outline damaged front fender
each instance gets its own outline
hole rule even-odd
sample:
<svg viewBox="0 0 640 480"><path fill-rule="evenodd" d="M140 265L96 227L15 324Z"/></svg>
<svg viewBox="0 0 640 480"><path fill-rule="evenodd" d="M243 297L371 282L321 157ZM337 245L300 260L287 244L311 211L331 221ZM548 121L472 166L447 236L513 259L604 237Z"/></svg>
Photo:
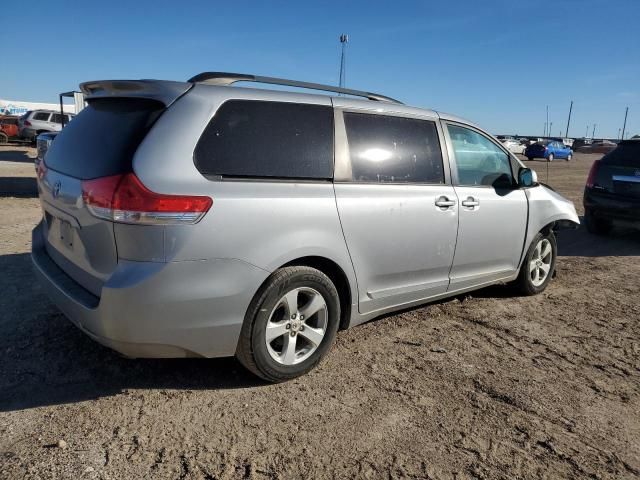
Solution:
<svg viewBox="0 0 640 480"><path fill-rule="evenodd" d="M529 207L529 216L526 241L525 242L525 251L527 250L536 234L546 227L556 228L576 228L580 225L580 221L573 203L561 195L550 188L540 184L539 185L525 190L528 199Z"/></svg>

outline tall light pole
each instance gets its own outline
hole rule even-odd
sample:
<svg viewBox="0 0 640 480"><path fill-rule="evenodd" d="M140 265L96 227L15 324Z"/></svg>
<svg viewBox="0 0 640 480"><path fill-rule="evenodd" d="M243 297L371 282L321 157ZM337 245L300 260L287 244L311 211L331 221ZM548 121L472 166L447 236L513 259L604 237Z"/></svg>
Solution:
<svg viewBox="0 0 640 480"><path fill-rule="evenodd" d="M618 134L617 138L620 140L622 139L621 134L621 129L618 129Z"/></svg>
<svg viewBox="0 0 640 480"><path fill-rule="evenodd" d="M546 124L545 137L547 137L550 130L549 125L549 119L548 104L546 107Z"/></svg>
<svg viewBox="0 0 640 480"><path fill-rule="evenodd" d="M595 139L595 132L597 124L594 123L593 128L592 135L592 139Z"/></svg>
<svg viewBox="0 0 640 480"><path fill-rule="evenodd" d="M629 107L627 105L625 112L624 124L623 124L621 140L624 140L624 136L625 132L627 119Z"/></svg>
<svg viewBox="0 0 640 480"><path fill-rule="evenodd" d="M348 34L341 34L339 38L341 45L341 59L340 66L339 83L339 87L344 88L346 75L346 46L349 40Z"/></svg>
<svg viewBox="0 0 640 480"><path fill-rule="evenodd" d="M587 123L586 129L585 138L588 138L588 134L589 126Z"/></svg>
<svg viewBox="0 0 640 480"><path fill-rule="evenodd" d="M570 108L568 118L566 130L565 134L565 138L568 138L568 133L571 117L572 112L573 100L572 100L570 104Z"/></svg>

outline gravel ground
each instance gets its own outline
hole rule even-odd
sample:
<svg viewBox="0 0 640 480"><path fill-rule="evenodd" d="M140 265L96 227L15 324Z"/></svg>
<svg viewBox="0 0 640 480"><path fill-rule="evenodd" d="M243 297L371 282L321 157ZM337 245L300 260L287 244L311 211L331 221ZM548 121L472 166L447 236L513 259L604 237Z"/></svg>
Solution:
<svg viewBox="0 0 640 480"><path fill-rule="evenodd" d="M560 232L559 274L543 295L520 298L504 287L492 287L469 295L397 314L339 333L336 346L321 367L301 379L278 385L265 385L243 371L233 359L127 360L96 344L71 325L46 299L30 271L30 231L40 217L31 160L33 149L0 146L0 479L86 478L91 479L148 478L192 479L275 478L611 478L640 478L640 232L617 230L608 238L591 237L583 230ZM577 155L573 162L554 162L549 169L549 183L578 204L588 169L595 156ZM531 162L543 182L546 178L546 163Z"/></svg>

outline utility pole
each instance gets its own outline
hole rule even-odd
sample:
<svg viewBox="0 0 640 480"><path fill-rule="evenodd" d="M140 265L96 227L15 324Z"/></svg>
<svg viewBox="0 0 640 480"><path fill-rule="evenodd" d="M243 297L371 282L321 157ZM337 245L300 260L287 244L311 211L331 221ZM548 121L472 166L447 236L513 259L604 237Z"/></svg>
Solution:
<svg viewBox="0 0 640 480"><path fill-rule="evenodd" d="M625 112L624 124L623 124L621 140L624 140L624 136L626 127L627 117L629 108L627 105Z"/></svg>
<svg viewBox="0 0 640 480"><path fill-rule="evenodd" d="M349 40L348 34L341 34L339 38L341 45L341 59L340 66L339 83L339 87L344 88L346 76L346 46Z"/></svg>
<svg viewBox="0 0 640 480"><path fill-rule="evenodd" d="M565 138L568 138L568 132L570 124L571 116L572 113L573 99L570 104L570 108L568 118L566 130L565 134Z"/></svg>
<svg viewBox="0 0 640 480"><path fill-rule="evenodd" d="M589 126L587 123L586 129L585 138L588 138L588 134Z"/></svg>
<svg viewBox="0 0 640 480"><path fill-rule="evenodd" d="M548 136L549 138L552 134L552 128L553 122L550 122L549 125L548 132Z"/></svg>
<svg viewBox="0 0 640 480"><path fill-rule="evenodd" d="M620 140L622 139L621 134L621 129L618 129L618 134L617 138Z"/></svg>
<svg viewBox="0 0 640 480"><path fill-rule="evenodd" d="M592 135L592 139L595 139L595 132L597 124L594 124L593 127Z"/></svg>
<svg viewBox="0 0 640 480"><path fill-rule="evenodd" d="M547 137L550 130L549 125L549 121L548 104L546 107L546 127L547 125L545 132L545 137Z"/></svg>

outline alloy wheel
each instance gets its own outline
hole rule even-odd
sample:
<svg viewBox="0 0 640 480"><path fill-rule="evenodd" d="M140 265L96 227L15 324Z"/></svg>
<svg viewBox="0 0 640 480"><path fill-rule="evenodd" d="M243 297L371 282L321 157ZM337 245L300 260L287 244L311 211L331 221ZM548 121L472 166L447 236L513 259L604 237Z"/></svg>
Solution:
<svg viewBox="0 0 640 480"><path fill-rule="evenodd" d="M328 311L326 302L323 296L314 289L306 287L293 289L282 296L272 311L266 326L265 339L268 352L272 359L283 365L294 365L304 361L312 355L320 345L325 335L328 324Z"/></svg>
<svg viewBox="0 0 640 480"><path fill-rule="evenodd" d="M531 281L534 286L538 287L544 283L549 275L553 258L553 250L550 241L545 238L538 242L533 252L529 265L529 272Z"/></svg>

